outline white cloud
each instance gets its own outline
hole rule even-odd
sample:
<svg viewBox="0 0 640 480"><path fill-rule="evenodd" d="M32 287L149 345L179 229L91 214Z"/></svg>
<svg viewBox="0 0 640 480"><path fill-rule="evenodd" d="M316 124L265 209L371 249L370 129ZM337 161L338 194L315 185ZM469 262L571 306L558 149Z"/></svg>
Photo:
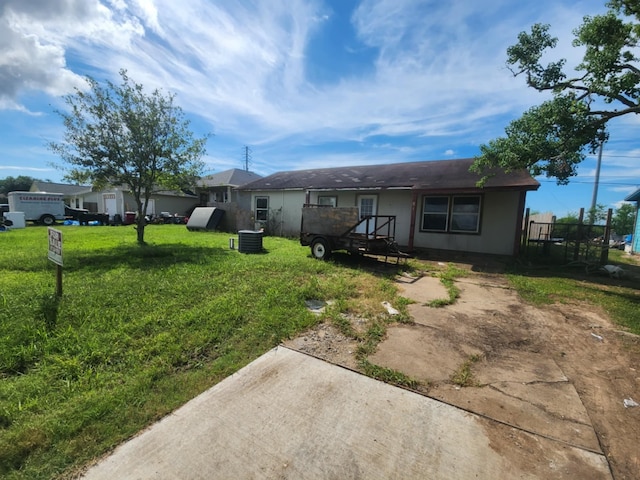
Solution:
<svg viewBox="0 0 640 480"><path fill-rule="evenodd" d="M44 0L5 0L0 13L0 106L15 109L21 95L34 91L42 91L53 96L59 96L72 91L74 87L83 87L82 78L68 67L66 58L70 50L79 47L78 53L84 52L88 58L99 54L99 48L126 48L132 37L142 33L138 21L129 17L115 18L112 11L96 0L68 0L64 2ZM88 54L89 46L94 50ZM99 59L93 58L94 62L99 63Z"/></svg>
<svg viewBox="0 0 640 480"><path fill-rule="evenodd" d="M11 165L0 165L0 170L20 171L43 172L52 172L55 170L52 168L44 168L34 167Z"/></svg>
<svg viewBox="0 0 640 480"><path fill-rule="evenodd" d="M596 0L574 9L557 3L538 2L513 9L512 2L505 0L436 2L431 0L363 0L352 14L354 37L362 43L348 48L369 47L375 56L360 75L345 76L331 84L312 84L307 69L310 63L308 45L332 18L322 0L282 0L233 2L154 0L72 0L54 3L48 0L8 0L1 19L0 42L11 41L13 60L0 61L0 75L9 79L0 89L0 100L5 105L18 104L21 91L42 90L56 96L69 91L80 79L65 62L70 55L88 65L89 69L113 80L119 68L126 68L133 79L149 88L160 87L178 93L178 104L210 122L217 135L239 137L250 131L250 143L260 145L287 138L310 143L318 141L364 141L373 136L417 136L432 144L436 139L462 136L475 146L503 133L503 125L542 98L519 78L514 79L504 66L507 46L515 42L517 33L537 20L552 23L554 33L568 40L580 20L575 11L590 13ZM572 53L565 41L559 53Z"/></svg>

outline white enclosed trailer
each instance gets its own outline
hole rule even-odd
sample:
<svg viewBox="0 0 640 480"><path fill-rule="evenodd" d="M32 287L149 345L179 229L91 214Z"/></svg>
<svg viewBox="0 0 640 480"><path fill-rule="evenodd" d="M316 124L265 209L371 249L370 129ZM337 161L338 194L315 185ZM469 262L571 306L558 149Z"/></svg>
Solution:
<svg viewBox="0 0 640 480"><path fill-rule="evenodd" d="M25 221L30 221L43 224L49 226L55 224L56 221L63 221L65 218L65 207L63 194L59 193L33 192L21 191L8 192L9 212L23 212L25 215Z"/></svg>

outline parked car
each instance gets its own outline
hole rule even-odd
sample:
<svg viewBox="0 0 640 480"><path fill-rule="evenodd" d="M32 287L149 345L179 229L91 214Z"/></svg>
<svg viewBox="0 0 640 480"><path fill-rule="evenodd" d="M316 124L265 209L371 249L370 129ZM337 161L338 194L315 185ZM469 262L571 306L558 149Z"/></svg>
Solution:
<svg viewBox="0 0 640 480"><path fill-rule="evenodd" d="M80 219L80 215L89 213L89 210L81 208L74 208L67 205L65 205L65 218L69 219L78 220Z"/></svg>
<svg viewBox="0 0 640 480"><path fill-rule="evenodd" d="M93 213L86 209L80 208L75 208L65 205L65 218L68 220L73 220L77 221L82 225L109 225L109 215L104 213Z"/></svg>

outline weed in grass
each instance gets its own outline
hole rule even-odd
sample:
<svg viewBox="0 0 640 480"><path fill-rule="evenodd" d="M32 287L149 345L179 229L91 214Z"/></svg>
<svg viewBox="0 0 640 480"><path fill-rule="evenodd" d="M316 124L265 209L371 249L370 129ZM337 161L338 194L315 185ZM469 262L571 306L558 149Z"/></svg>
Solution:
<svg viewBox="0 0 640 480"><path fill-rule="evenodd" d="M47 330L52 331L55 327L57 323L58 312L60 301L60 297L55 294L45 294L40 296L39 301L40 306L38 312L42 319Z"/></svg>
<svg viewBox="0 0 640 480"><path fill-rule="evenodd" d="M360 336L353 326L350 319L349 315L342 313L339 311L334 311L330 316L331 323L336 327L337 327L341 334L347 337L352 338L357 340L360 339Z"/></svg>
<svg viewBox="0 0 640 480"><path fill-rule="evenodd" d="M398 371L389 368L381 367L371 363L367 359L359 361L359 366L366 375L384 382L403 387L404 387L416 390L420 384L418 381Z"/></svg>
<svg viewBox="0 0 640 480"><path fill-rule="evenodd" d="M471 368L473 364L480 360L480 355L470 355L468 359L461 365L459 369L452 374L451 378L451 382L461 387L476 386L476 382L475 382Z"/></svg>
<svg viewBox="0 0 640 480"><path fill-rule="evenodd" d="M379 319L375 319L371 321L362 341L357 348L356 357L361 360L374 353L377 346L386 334L386 324L384 320Z"/></svg>
<svg viewBox="0 0 640 480"><path fill-rule="evenodd" d="M408 305L414 303L414 301L405 297L398 296L396 299L394 304L396 309L401 313L393 317L393 320L399 323L404 323L406 324L413 323L413 320L409 314L407 309Z"/></svg>
<svg viewBox="0 0 640 480"><path fill-rule="evenodd" d="M437 275L446 289L449 297L445 299L436 299L429 302L425 305L435 308L440 308L455 303L460 294L460 290L455 284L455 279L467 275L466 271L457 267L452 264L447 264L447 268L438 272Z"/></svg>

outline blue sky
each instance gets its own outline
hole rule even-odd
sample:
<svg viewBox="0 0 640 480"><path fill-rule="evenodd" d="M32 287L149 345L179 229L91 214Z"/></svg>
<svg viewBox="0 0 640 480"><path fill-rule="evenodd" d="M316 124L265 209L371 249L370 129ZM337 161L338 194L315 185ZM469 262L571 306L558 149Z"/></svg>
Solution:
<svg viewBox="0 0 640 480"><path fill-rule="evenodd" d="M505 65L507 47L516 42L517 34L537 22L549 23L560 44L553 54L576 66L581 52L571 46L572 30L580 25L583 16L605 12L604 1L542 0L521 3L510 0L452 0L447 2L426 0L182 0L2 0L0 8L0 177L24 175L61 182L63 172L50 166L61 161L47 150L46 142L62 140L63 124L53 110L64 108L62 96L83 85L83 75L116 81L121 67L149 90L157 87L177 95L177 102L187 115L196 136L212 133L205 158L207 174L244 166L244 145L251 147L251 170L263 175L282 170L474 157L480 145L503 134L506 124L546 98L512 76ZM598 203L615 208L625 196L640 187L640 118L622 117L610 126L611 138L604 150ZM561 216L591 205L596 160L589 157L569 186L556 186L555 181L540 177L541 189L528 195L527 207Z"/></svg>

